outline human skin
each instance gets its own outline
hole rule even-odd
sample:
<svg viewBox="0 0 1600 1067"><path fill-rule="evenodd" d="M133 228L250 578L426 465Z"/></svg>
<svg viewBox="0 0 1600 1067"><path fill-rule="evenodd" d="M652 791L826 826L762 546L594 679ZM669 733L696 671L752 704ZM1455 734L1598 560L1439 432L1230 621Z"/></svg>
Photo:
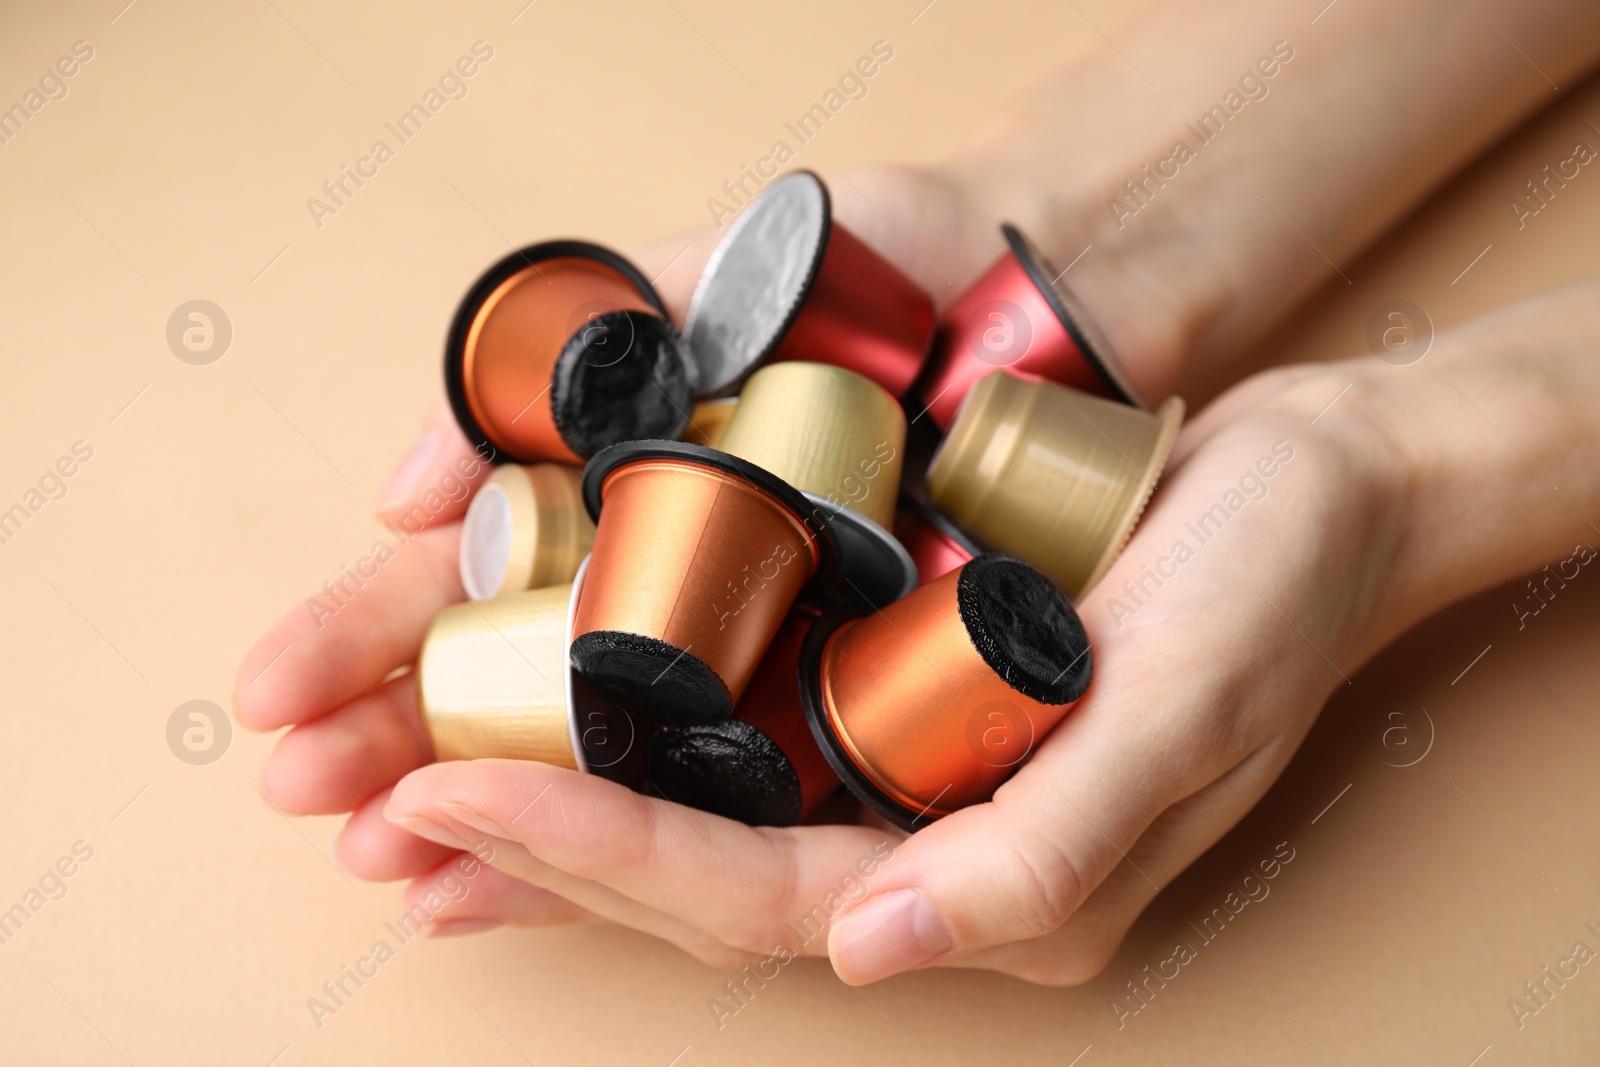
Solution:
<svg viewBox="0 0 1600 1067"><path fill-rule="evenodd" d="M991 802L959 811L910 837L871 826L747 827L555 767L502 760L430 764L405 776L385 803L391 822L447 847L490 842L498 868L543 891L541 907L564 903L663 937L712 963L738 967L794 942L783 924L799 921L885 840L896 850L833 922L827 949L843 978L860 983L928 964L986 967L1045 984L1077 983L1098 972L1147 902L1254 804L1287 763L1328 696L1385 644L1440 606L1600 541L1600 476L1591 459L1600 445L1600 282L1588 281L1527 301L1440 337L1422 363L1398 369L1370 357L1271 371L1247 380L1187 425L1162 488L1125 553L1081 608L1097 661L1093 688ZM1264 489L1202 545L1187 528L1268 457L1277 459ZM1194 554L1129 617L1109 603L1182 539ZM493 917L469 902L454 917Z"/></svg>
<svg viewBox="0 0 1600 1067"><path fill-rule="evenodd" d="M1408 625L1456 598L1570 552L1597 508L1594 476L1581 461L1595 448L1594 285L1547 296L1440 338L1423 363L1402 369L1363 359L1251 377L1187 425L1166 478L1126 553L1083 605L1097 664L1092 691L991 802L958 813L908 839L874 825L752 829L545 765L499 761L433 764L409 678L382 679L413 660L429 619L458 596L454 572L461 503L448 506L342 611L319 627L298 608L245 657L235 702L241 723L257 730L292 726L262 774L264 793L287 812L354 812L339 844L343 863L363 878L416 878L411 893L425 894L456 849L488 838L495 846L495 880L439 913L438 932L604 919L657 934L714 963L737 965L772 953L780 923L807 911L883 840L896 851L833 924L827 947L842 977L860 983L928 964L986 967L1049 984L1082 981L1099 970L1149 899L1246 812L1282 769L1331 690ZM1181 5L1118 45L1164 86L1158 95L1114 52L1072 68L957 161L936 169L876 168L833 181L839 218L947 302L1001 251L994 222L1013 218L1063 265L1092 245L1067 277L1149 396L1228 379L1238 353L1444 177L1552 91L1472 7L1427 3L1368 10L1346 0L1311 25L1284 26L1275 6L1249 2L1189 15ZM1208 108L1274 40L1291 40L1296 53L1259 100L1123 226L1105 204L1122 182L1167 153L1182 123ZM1254 501L1121 626L1105 604L1280 440L1295 451ZM1576 4L1494 14L1495 23L1562 85L1600 49ZM381 513L397 518L469 453L442 406L386 491ZM637 257L652 276L689 244L658 284L679 314L714 234L668 242ZM1472 419L1487 420L1517 442L1514 449ZM1351 387L1323 417L1310 421L1347 383Z"/></svg>

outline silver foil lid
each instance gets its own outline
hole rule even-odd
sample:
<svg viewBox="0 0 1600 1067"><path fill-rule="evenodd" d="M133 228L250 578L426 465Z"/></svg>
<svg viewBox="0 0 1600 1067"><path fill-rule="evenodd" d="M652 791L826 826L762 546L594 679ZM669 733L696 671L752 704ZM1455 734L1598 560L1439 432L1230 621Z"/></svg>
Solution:
<svg viewBox="0 0 1600 1067"><path fill-rule="evenodd" d="M683 331L697 368L699 395L712 396L731 392L776 349L808 293L825 249L829 225L829 199L821 180L809 172L794 172L767 185L734 223L709 260L690 303Z"/></svg>

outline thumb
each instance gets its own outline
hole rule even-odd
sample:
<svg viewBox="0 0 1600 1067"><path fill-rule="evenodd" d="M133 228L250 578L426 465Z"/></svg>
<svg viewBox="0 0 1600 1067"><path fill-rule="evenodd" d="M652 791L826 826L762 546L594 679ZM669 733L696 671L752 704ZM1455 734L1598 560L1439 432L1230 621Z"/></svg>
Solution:
<svg viewBox="0 0 1600 1067"><path fill-rule="evenodd" d="M905 971L954 960L994 947L1039 938L1060 928L1111 872L1156 816L1196 785L1194 767L1150 744L1145 730L1129 722L1125 707L1119 730L1107 702L1088 700L1047 737L1033 758L990 802L962 809L921 830L897 848L870 895L836 917L829 931L828 951L837 973L849 984L867 984Z"/></svg>
<svg viewBox="0 0 1600 1067"><path fill-rule="evenodd" d="M443 395L435 397L421 434L397 465L381 492L375 509L379 518L415 531L454 520L463 515L469 498L491 469L488 461L493 459L492 449L475 450L461 431Z"/></svg>

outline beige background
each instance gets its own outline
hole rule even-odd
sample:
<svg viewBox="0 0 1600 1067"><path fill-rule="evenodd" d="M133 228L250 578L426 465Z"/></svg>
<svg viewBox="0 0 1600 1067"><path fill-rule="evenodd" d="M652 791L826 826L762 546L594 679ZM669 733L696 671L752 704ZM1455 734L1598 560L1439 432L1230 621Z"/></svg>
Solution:
<svg viewBox="0 0 1600 1067"><path fill-rule="evenodd" d="M167 749L167 718L191 698L227 704L235 663L270 620L366 550L380 531L368 508L436 386L443 330L459 292L509 245L570 233L622 247L704 221L706 199L880 38L896 57L796 161L829 173L856 161L933 159L961 144L988 111L1070 56L1108 47L1131 8L1110 2L981 4L736 4L713 0L589 4L547 0L344 8L299 0L8 5L0 20L0 102L10 103L79 39L96 55L0 155L1 508L10 506L79 439L95 457L0 552L1 805L8 827L0 863L0 909L18 901L77 840L95 850L67 888L0 950L0 1063L40 1064L632 1063L867 1062L1429 1064L1593 1063L1600 1044L1600 967L1588 967L1519 1033L1505 1001L1600 921L1596 684L1600 581L1588 571L1519 633L1506 588L1459 607L1414 632L1341 691L1280 783L1232 835L1161 895L1100 981L1076 990L1045 990L982 974L930 971L855 993L818 962L795 964L719 1033L705 1005L726 977L650 940L621 931L558 930L409 945L319 1031L304 1001L379 938L400 909L398 888L349 883L330 861L336 819L284 820L252 788L272 740L237 733L221 761L190 767ZM1594 269L1600 238L1600 176L1588 170L1519 233L1506 200L1581 137L1600 145L1600 85L1591 81L1502 145L1302 311L1267 351L1296 359L1360 353L1370 311L1394 296L1417 301L1441 327ZM496 50L462 101L451 104L319 231L304 203L479 38ZM1285 839L1297 852L1270 890L1119 1033L1111 1000ZM209 367L180 363L164 342L168 314L193 297L218 302L235 328L227 356ZM1394 699L1426 707L1437 734L1424 761L1400 770L1381 761L1367 726ZM1285 6L1284 29L1313 42L1316 2Z"/></svg>

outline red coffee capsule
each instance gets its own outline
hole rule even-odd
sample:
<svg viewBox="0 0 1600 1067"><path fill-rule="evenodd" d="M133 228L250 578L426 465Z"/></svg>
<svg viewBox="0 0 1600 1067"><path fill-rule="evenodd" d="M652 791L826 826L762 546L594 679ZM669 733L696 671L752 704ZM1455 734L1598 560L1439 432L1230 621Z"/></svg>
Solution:
<svg viewBox="0 0 1600 1067"><path fill-rule="evenodd" d="M796 359L834 364L869 378L898 399L906 394L921 369L933 337L934 313L931 298L904 274L832 219L830 198L824 183L810 171L796 171L767 185L734 223L707 263L688 310L683 332L696 365L700 396L736 393L746 377L765 362Z"/></svg>
<svg viewBox="0 0 1600 1067"><path fill-rule="evenodd" d="M677 437L685 428L694 386L685 348L650 283L626 260L605 248L579 241L554 241L525 248L500 260L475 283L458 308L447 339L445 359L446 390L462 432L487 455L527 463L543 460L578 464L609 444L628 440Z"/></svg>
<svg viewBox="0 0 1600 1067"><path fill-rule="evenodd" d="M752 825L785 826L797 824L821 802L836 791L841 783L811 734L800 696L799 669L802 645L820 609L798 604L783 624L730 718L711 724L662 728L650 744L646 764L649 783L667 799Z"/></svg>
<svg viewBox="0 0 1600 1067"><path fill-rule="evenodd" d="M711 722L728 716L802 589L833 577L839 563L839 547L827 523L798 491L755 465L716 450L679 442L620 443L595 456L584 472L585 503L597 524L586 582L575 616L571 653L574 669L603 695L632 711L666 725Z"/></svg>
<svg viewBox="0 0 1600 1067"><path fill-rule="evenodd" d="M910 554L919 575L919 584L926 584L961 566L982 553L982 549L952 522L934 509L910 496L901 495L895 519L894 533Z"/></svg>
<svg viewBox="0 0 1600 1067"><path fill-rule="evenodd" d="M802 653L801 692L812 734L849 790L889 821L909 831L961 808L988 800L1087 690L1093 667L1087 638L1079 618L1058 588L1043 574L1014 557L987 553L919 588L898 602L866 615L853 605L828 613L813 627Z"/></svg>
<svg viewBox="0 0 1600 1067"><path fill-rule="evenodd" d="M1054 381L1091 394L1139 407L1146 406L1111 348L1061 278L1061 274L1028 239L1008 223L1001 228L1009 250L941 315L932 353L915 391L918 401L941 429L949 430L964 397L979 380L1002 366L1018 376Z"/></svg>

